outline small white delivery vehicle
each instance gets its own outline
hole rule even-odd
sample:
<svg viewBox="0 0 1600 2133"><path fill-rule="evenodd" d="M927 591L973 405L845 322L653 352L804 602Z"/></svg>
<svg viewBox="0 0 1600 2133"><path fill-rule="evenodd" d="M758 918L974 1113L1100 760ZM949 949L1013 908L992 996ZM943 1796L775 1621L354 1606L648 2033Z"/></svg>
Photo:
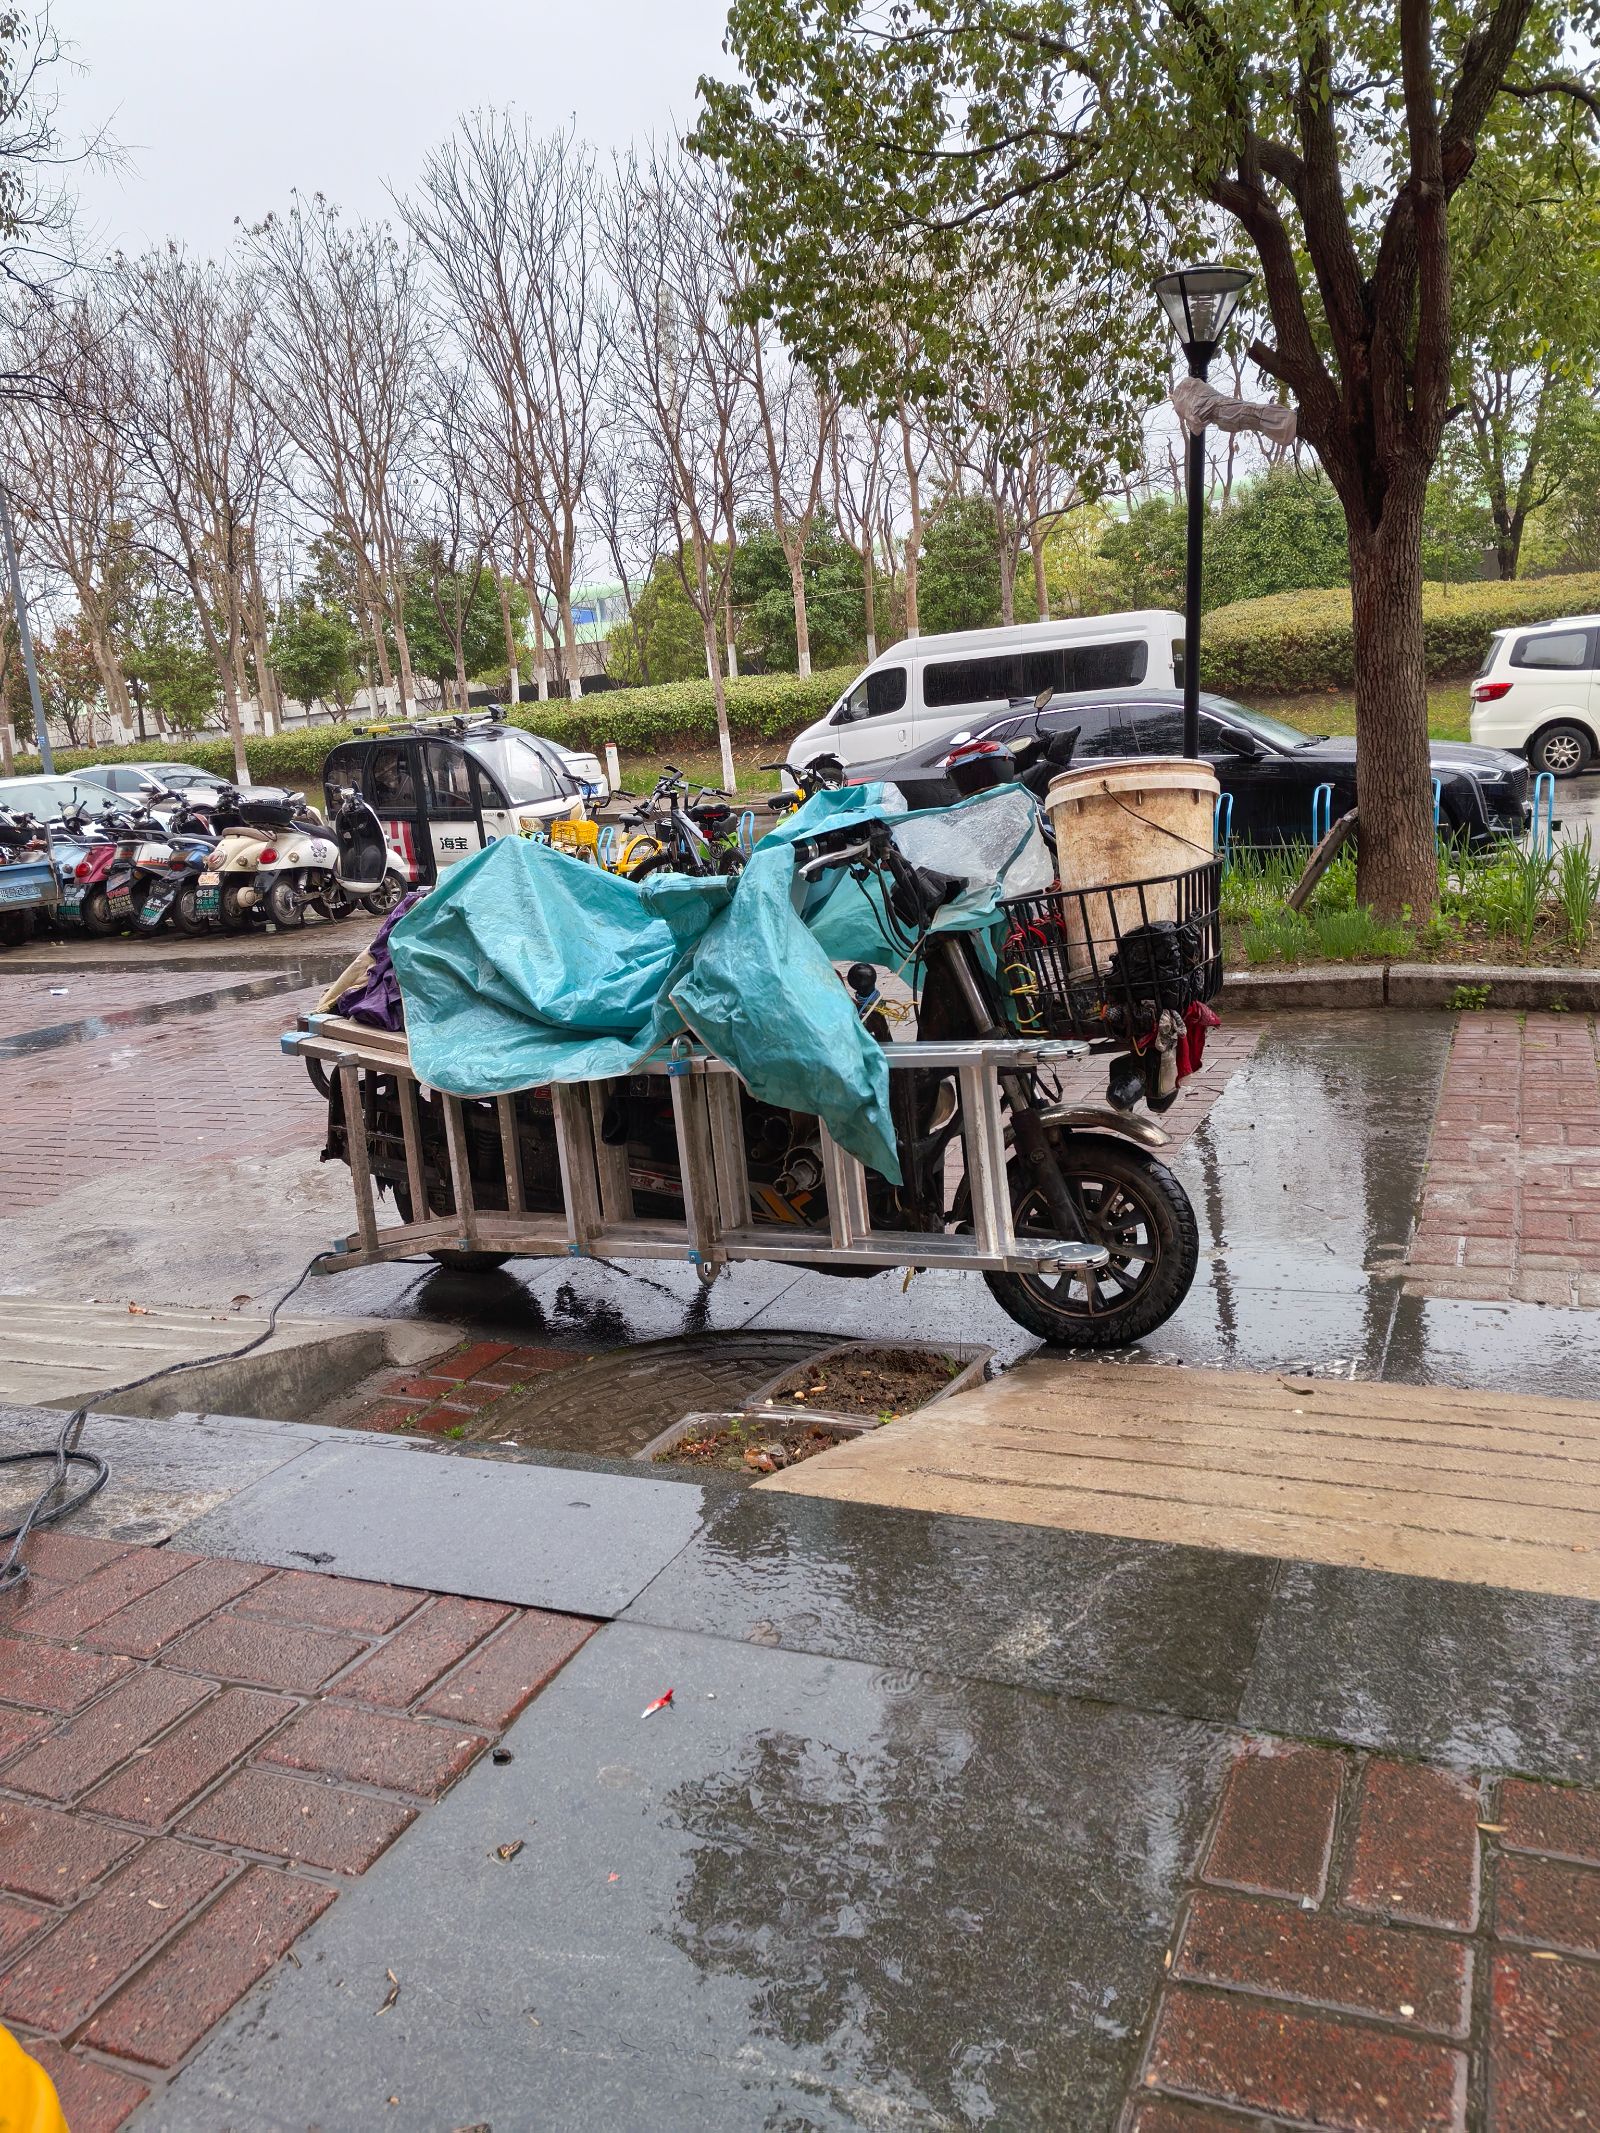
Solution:
<svg viewBox="0 0 1600 2133"><path fill-rule="evenodd" d="M1471 694L1470 737L1474 744L1523 752L1536 773L1549 772L1558 778L1575 777L1593 766L1600 755L1600 615L1578 615L1524 628L1495 631Z"/></svg>
<svg viewBox="0 0 1600 2133"><path fill-rule="evenodd" d="M1180 687L1184 621L1174 610L1145 610L919 637L902 641L876 657L822 718L804 730L788 749L788 763L797 770L820 756L837 756L848 773L854 765L882 761L947 736L952 740L985 719L1003 713L1011 702L1050 690L1057 697L1125 688Z"/></svg>

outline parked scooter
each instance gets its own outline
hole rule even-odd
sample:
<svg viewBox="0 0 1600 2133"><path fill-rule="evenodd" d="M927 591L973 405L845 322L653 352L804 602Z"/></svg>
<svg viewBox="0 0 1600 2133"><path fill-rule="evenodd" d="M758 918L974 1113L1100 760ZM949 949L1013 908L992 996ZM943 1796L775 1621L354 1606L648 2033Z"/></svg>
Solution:
<svg viewBox="0 0 1600 2133"><path fill-rule="evenodd" d="M298 927L312 910L332 921L348 916L358 901L379 916L393 906L410 886L398 857L390 852L375 812L352 793L346 795L333 828L298 806L291 794L275 789L241 790L225 787L213 819L220 841L197 885L197 911L202 918L217 917L225 931L241 931L257 912L281 928Z"/></svg>
<svg viewBox="0 0 1600 2133"><path fill-rule="evenodd" d="M352 788L343 788L333 825L338 854L337 871L345 895L377 916L384 916L397 905L410 886L404 867L388 843L381 820L371 806Z"/></svg>

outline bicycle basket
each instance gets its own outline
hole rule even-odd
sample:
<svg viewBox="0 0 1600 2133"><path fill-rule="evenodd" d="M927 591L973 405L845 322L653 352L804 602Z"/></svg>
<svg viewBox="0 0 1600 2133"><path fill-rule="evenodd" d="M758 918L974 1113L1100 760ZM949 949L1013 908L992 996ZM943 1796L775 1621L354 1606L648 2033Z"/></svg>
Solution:
<svg viewBox="0 0 1600 2133"><path fill-rule="evenodd" d="M1007 926L1000 945L1000 978L1015 1026L1022 1035L1136 1042L1151 1033L1163 1009L1182 1013L1192 1003L1212 1000L1222 987L1222 962L1219 914L1221 861L1212 861L1170 876L1006 900L1001 907Z"/></svg>

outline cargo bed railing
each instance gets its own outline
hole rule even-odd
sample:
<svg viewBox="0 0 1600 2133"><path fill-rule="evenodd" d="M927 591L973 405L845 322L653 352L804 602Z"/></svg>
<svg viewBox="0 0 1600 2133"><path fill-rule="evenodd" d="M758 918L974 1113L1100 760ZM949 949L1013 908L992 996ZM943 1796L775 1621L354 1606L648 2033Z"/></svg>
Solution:
<svg viewBox="0 0 1600 2133"><path fill-rule="evenodd" d="M740 1081L731 1066L683 1040L634 1071L669 1079L684 1204L683 1220L636 1215L627 1148L606 1141L602 1129L612 1080L549 1085L564 1202L562 1211L530 1211L525 1202L513 1093L469 1098L432 1090L429 1098L440 1107L455 1213L418 1214L428 1206L418 1094L405 1037L327 1014L313 1014L281 1039L286 1054L322 1064L340 1085L358 1227L321 1261L322 1272L450 1248L523 1257L687 1260L709 1279L725 1264L745 1259L865 1267L953 1268L1053 1273L1104 1266L1107 1250L1082 1240L1016 1236L1007 1177L1008 1144L999 1075L1083 1055L1083 1043L994 1039L885 1045L890 1073L912 1069L950 1074L956 1084L971 1211L971 1230L958 1234L877 1228L870 1219L867 1171L817 1122L828 1207L827 1227L754 1222L745 1158ZM366 1083L378 1077L396 1082L412 1220L401 1220L391 1201L384 1222L367 1140ZM475 1197L463 1105L495 1105L507 1207L482 1208Z"/></svg>

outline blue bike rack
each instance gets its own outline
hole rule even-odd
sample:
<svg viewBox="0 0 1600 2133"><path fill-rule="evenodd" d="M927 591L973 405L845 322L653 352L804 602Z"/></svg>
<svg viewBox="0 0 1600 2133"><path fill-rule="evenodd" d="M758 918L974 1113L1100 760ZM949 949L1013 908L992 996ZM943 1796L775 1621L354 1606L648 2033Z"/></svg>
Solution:
<svg viewBox="0 0 1600 2133"><path fill-rule="evenodd" d="M1442 780L1436 776L1432 779L1433 797L1433 823L1437 837L1441 825L1442 809Z"/></svg>
<svg viewBox="0 0 1600 2133"><path fill-rule="evenodd" d="M1311 839L1314 849L1328 833L1332 824L1333 787L1331 783L1322 783L1314 789L1311 806Z"/></svg>
<svg viewBox="0 0 1600 2133"><path fill-rule="evenodd" d="M1534 781L1534 798L1529 851L1537 852L1541 847L1547 856L1553 853L1553 843L1555 792L1555 777L1548 771L1537 774Z"/></svg>
<svg viewBox="0 0 1600 2133"><path fill-rule="evenodd" d="M613 866L612 855L618 833L617 825L605 824L600 827L596 847L596 857L599 864L603 869L612 870Z"/></svg>
<svg viewBox="0 0 1600 2133"><path fill-rule="evenodd" d="M753 809L746 809L741 812L737 827L737 840L740 851L748 858L753 853L755 841L755 813Z"/></svg>
<svg viewBox="0 0 1600 2133"><path fill-rule="evenodd" d="M1226 859L1231 842L1231 829L1234 795L1230 792L1219 792L1214 809L1214 849Z"/></svg>

